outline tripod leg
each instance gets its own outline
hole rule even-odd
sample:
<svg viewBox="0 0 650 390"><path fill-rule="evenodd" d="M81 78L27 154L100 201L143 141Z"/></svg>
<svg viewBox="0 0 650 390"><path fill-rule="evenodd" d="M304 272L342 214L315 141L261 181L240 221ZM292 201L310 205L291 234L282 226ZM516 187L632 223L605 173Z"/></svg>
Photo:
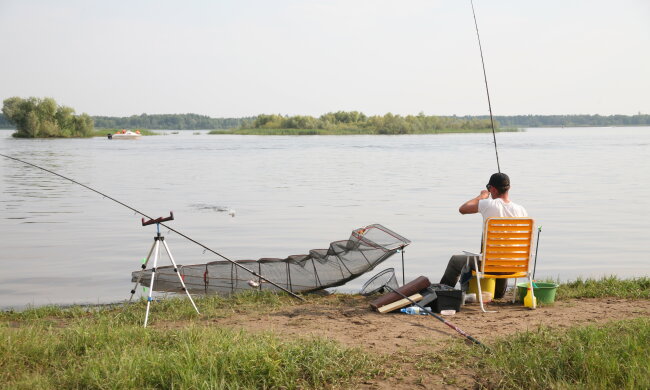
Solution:
<svg viewBox="0 0 650 390"><path fill-rule="evenodd" d="M155 247L156 241L154 241L144 263L142 264L142 268L143 272L145 270L148 263ZM142 278L143 273L141 273L138 277L132 290L131 291L131 295L128 302L130 303L136 291L136 289Z"/></svg>
<svg viewBox="0 0 650 390"><path fill-rule="evenodd" d="M156 240L154 246L155 246L154 253L154 261L152 269L151 279L150 283L149 292L147 300L146 314L145 315L144 326L146 329L149 314L150 306L152 299L152 295L155 276L158 258L159 257L160 249L159 240Z"/></svg>
<svg viewBox="0 0 650 390"><path fill-rule="evenodd" d="M200 313L191 296L187 288L186 287L183 279L178 271L178 268L174 260L170 250L168 246L164 240L162 242L171 261L174 267L174 271L177 275L182 286L197 313L200 314Z"/></svg>

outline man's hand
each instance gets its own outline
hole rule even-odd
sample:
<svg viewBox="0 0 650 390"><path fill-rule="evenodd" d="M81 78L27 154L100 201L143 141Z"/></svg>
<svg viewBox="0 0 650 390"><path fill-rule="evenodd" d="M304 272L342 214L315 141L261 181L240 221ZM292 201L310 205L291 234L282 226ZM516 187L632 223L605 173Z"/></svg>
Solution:
<svg viewBox="0 0 650 390"><path fill-rule="evenodd" d="M488 199L490 196L490 192L486 190L482 190L478 196L466 202L460 206L459 211L462 214L473 214L478 212L478 204L480 200L484 199Z"/></svg>

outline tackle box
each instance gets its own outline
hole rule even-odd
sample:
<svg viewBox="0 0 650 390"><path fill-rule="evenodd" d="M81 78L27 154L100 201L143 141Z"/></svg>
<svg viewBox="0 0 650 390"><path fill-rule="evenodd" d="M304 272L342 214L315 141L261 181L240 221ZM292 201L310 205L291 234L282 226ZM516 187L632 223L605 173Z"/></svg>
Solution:
<svg viewBox="0 0 650 390"><path fill-rule="evenodd" d="M462 297L462 291L448 286L444 284L433 284L427 289L435 291L437 298L429 305L434 313L439 313L443 310L454 310L458 313L461 309Z"/></svg>

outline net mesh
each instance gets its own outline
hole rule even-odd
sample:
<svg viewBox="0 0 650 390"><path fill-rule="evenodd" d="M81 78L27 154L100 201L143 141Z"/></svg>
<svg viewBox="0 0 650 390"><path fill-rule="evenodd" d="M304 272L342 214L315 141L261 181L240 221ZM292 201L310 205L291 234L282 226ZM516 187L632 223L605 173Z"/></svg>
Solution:
<svg viewBox="0 0 650 390"><path fill-rule="evenodd" d="M394 289L400 288L395 276L394 268L389 268L380 272L367 281L362 287L359 293L364 296L368 296L377 293L384 292L384 287L388 286Z"/></svg>
<svg viewBox="0 0 650 390"><path fill-rule="evenodd" d="M254 275L249 270L276 284L292 292L308 292L341 285L371 270L411 242L407 239L380 224L373 224L353 231L347 240L335 241L330 244L328 249L314 249L303 255L291 255L284 259L274 258L263 258L256 260L237 260L236 262L248 270L239 267L228 261L216 261L204 264L178 265L178 272L190 293L221 294L229 294L249 290L275 291L280 289ZM163 266L156 269L153 290L163 292L182 292L182 286L172 266ZM151 279L151 268L132 272L132 281L136 282L140 277L140 284L149 287Z"/></svg>

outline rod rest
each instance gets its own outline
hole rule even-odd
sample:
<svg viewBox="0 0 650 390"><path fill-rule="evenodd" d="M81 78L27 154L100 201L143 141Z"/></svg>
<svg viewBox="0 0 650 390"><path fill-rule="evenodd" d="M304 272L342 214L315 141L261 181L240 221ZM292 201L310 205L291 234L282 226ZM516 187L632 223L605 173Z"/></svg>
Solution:
<svg viewBox="0 0 650 390"><path fill-rule="evenodd" d="M142 218L142 226L146 226L148 225L155 224L172 220L174 220L173 212L171 210L170 212L170 216L168 217L160 217L155 219L151 219L147 221L146 222L144 218Z"/></svg>

